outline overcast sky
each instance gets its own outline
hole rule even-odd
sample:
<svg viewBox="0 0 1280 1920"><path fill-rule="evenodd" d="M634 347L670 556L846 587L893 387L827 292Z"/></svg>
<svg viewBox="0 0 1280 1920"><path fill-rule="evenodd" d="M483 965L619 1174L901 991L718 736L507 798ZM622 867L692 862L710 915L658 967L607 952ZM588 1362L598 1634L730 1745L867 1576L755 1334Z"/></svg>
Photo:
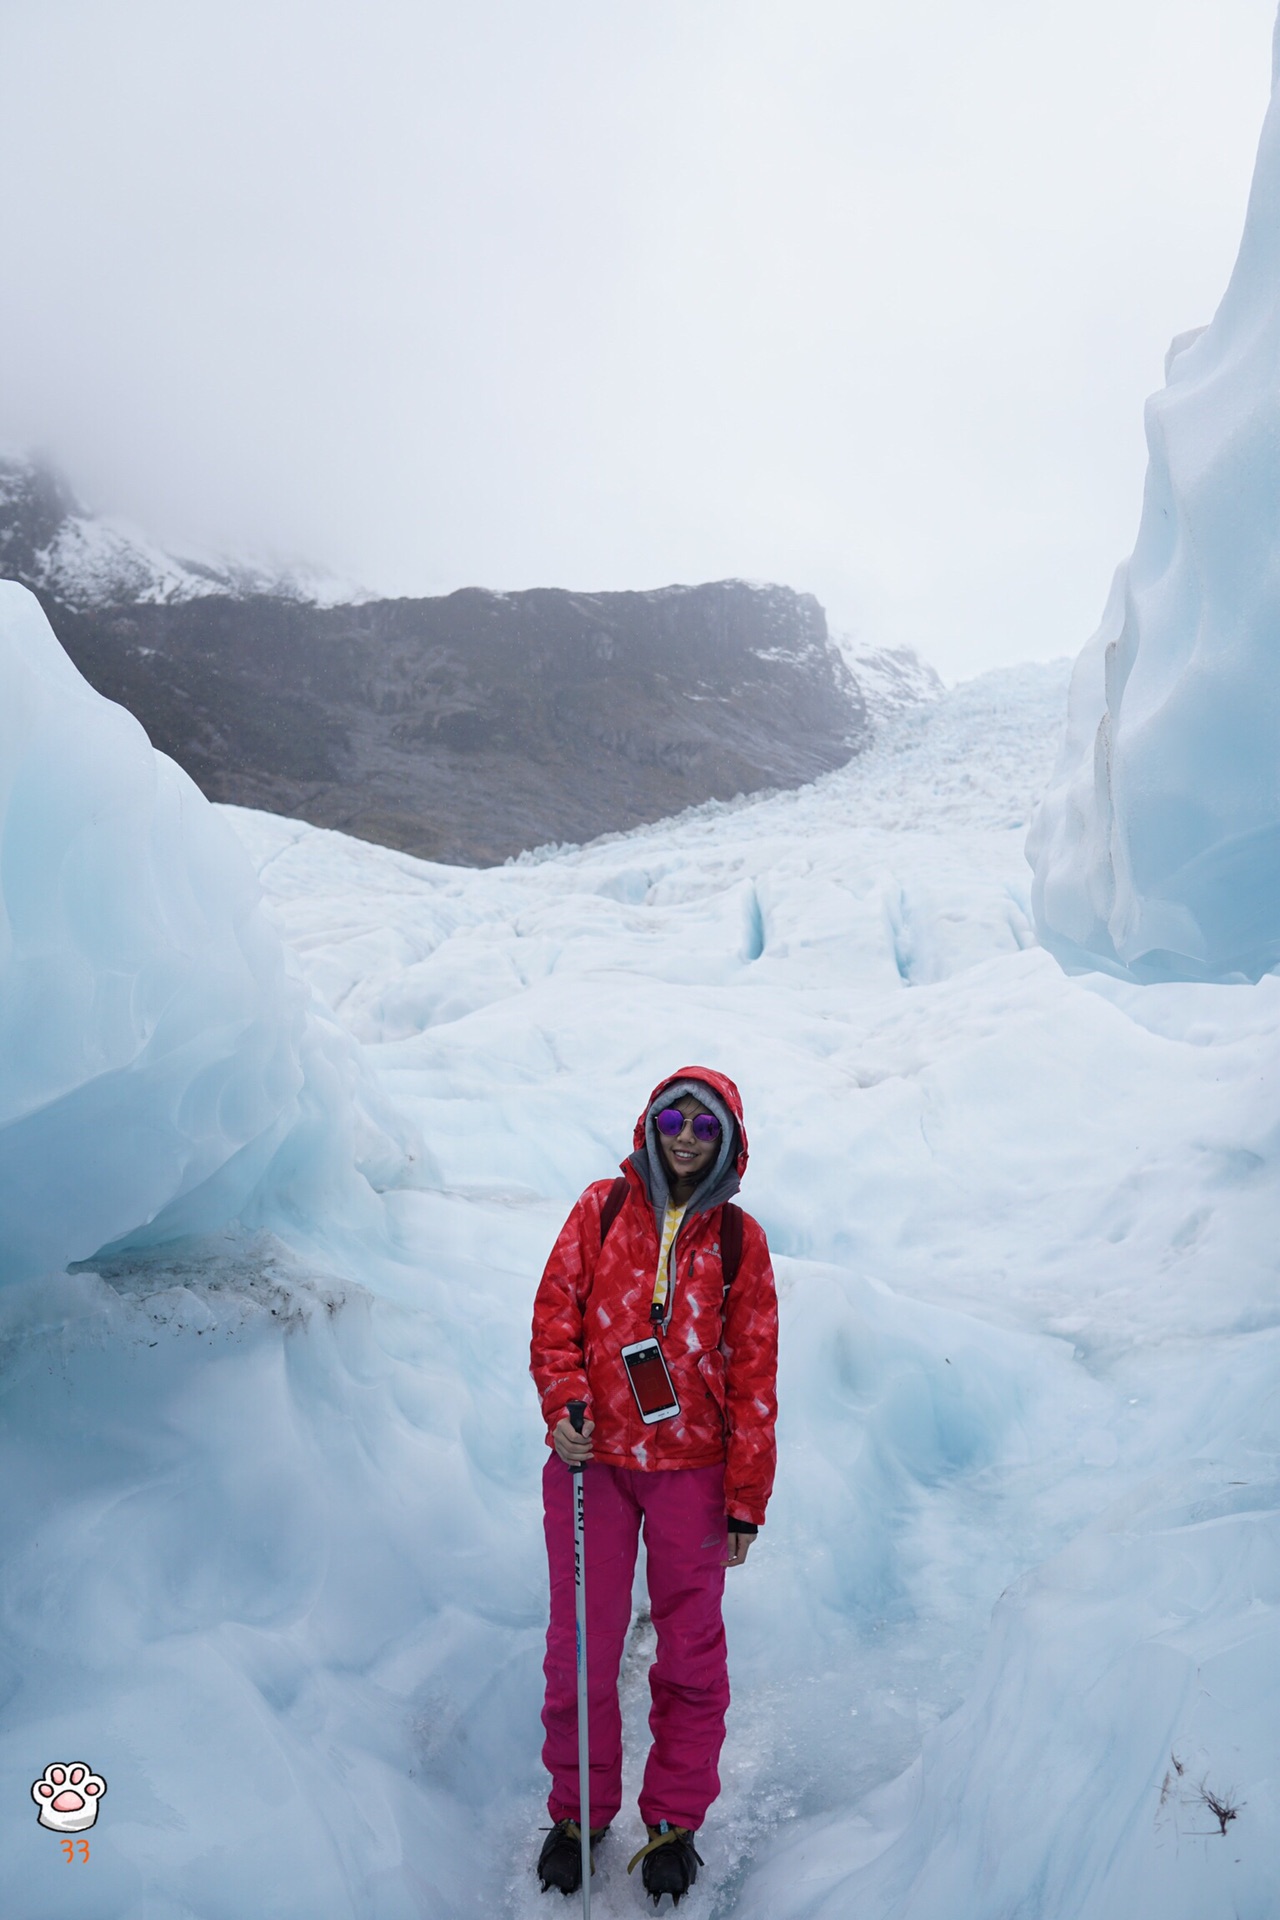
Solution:
<svg viewBox="0 0 1280 1920"><path fill-rule="evenodd" d="M1077 651L1098 619L1114 565L1133 544L1145 461L1141 414L1172 334L1210 319L1232 267L1269 85L1272 0L411 0L0 0L0 439L47 448L93 505L130 516L161 538L301 553L387 593L557 585L599 590L746 575L816 592L834 624L876 644L913 644L953 679L1005 661Z"/></svg>

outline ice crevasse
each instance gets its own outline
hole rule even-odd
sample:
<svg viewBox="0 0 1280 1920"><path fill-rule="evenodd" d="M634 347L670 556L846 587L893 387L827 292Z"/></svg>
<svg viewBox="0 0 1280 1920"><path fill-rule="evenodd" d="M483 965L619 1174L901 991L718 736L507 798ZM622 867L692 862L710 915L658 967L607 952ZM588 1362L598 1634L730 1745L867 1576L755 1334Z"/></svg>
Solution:
<svg viewBox="0 0 1280 1920"><path fill-rule="evenodd" d="M1028 840L1039 939L1069 966L1103 968L1139 981L1256 979L1280 962L1280 103L1273 60L1273 98L1265 121L1238 260L1212 325L1174 340L1166 364L1166 387L1147 403L1149 463L1139 531L1132 557L1118 571L1099 629L1076 663L1063 753Z"/></svg>
<svg viewBox="0 0 1280 1920"><path fill-rule="evenodd" d="M381 1131L374 1095L353 1044L316 1010L260 906L256 877L231 831L181 769L152 747L137 721L90 688L61 649L35 597L15 583L0 582L0 1110L0 1281L13 1282L86 1258L105 1247L212 1230L232 1219L304 1214L317 1193L358 1210L373 1193L356 1162L375 1180L412 1146Z"/></svg>

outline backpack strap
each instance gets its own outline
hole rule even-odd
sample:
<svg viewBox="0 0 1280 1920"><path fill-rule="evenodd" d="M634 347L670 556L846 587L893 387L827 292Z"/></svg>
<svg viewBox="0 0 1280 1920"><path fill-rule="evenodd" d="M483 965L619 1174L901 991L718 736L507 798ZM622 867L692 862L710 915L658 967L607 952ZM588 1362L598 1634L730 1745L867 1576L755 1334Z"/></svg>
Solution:
<svg viewBox="0 0 1280 1920"><path fill-rule="evenodd" d="M624 1175L619 1175L613 1182L601 1210L600 1229L600 1241L602 1247L615 1220L624 1205L627 1193L628 1183Z"/></svg>

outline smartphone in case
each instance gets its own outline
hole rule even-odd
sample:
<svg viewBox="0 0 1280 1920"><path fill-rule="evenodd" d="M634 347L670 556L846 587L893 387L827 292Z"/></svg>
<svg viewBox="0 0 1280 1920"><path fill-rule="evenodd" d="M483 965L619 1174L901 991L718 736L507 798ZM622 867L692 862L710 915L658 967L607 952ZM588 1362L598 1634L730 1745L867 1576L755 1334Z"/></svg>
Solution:
<svg viewBox="0 0 1280 1920"><path fill-rule="evenodd" d="M681 1410L658 1340L652 1336L621 1347L621 1355L643 1422L652 1424L675 1416Z"/></svg>

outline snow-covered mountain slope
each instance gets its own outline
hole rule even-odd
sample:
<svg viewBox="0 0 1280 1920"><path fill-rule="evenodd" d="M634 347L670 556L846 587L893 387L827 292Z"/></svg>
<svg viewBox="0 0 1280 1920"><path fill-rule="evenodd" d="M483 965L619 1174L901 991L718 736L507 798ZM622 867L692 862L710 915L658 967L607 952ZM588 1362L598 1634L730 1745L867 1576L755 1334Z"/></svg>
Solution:
<svg viewBox="0 0 1280 1920"><path fill-rule="evenodd" d="M623 1155L637 1103L659 1074L691 1055L724 1065L743 1085L754 1148L744 1198L775 1246L783 1313L779 1484L762 1539L727 1596L734 1691L722 1792L699 1845L708 1863L681 1915L939 1920L1204 1920L1267 1913L1280 1866L1271 1742L1280 1665L1274 1279L1278 985L1135 987L1096 975L1068 978L1032 940L1022 834L1059 744L1064 670L1029 667L972 683L898 717L860 760L810 787L479 871L431 865L274 817L228 810L298 967L440 1168L430 1190L385 1181L376 1230L355 1243L342 1216L269 1197L256 1224L9 1289L0 1304L0 1608L6 1625L0 1847L31 1920L278 1915L281 1920L547 1914L533 1875L545 1785L538 1762L544 1580L537 1481L544 1448L526 1365L530 1299L541 1261L573 1197ZM80 1756L110 1782L88 1865L69 1867L29 1807L29 1784L49 1761ZM629 1808L602 1856L592 1900L600 1920L636 1912ZM631 1793L642 1759L649 1628L638 1613L623 1678Z"/></svg>
<svg viewBox="0 0 1280 1920"><path fill-rule="evenodd" d="M1280 683L1275 655L1280 602L1280 214L1280 84L1263 129L1242 243L1228 289L1211 324L1175 339L1167 359L1167 386L1147 403L1149 461L1141 521L1132 559L1120 568L1099 629L1081 655L1073 678L1069 735L1028 848L1036 870L1036 916L1043 940L1069 964L1104 967L1139 980L1255 978L1280 963Z"/></svg>
<svg viewBox="0 0 1280 1920"><path fill-rule="evenodd" d="M861 643L852 636L833 632L832 639L861 688L873 723L879 724L910 706L938 698L943 693L943 684L935 669L909 648L874 648Z"/></svg>
<svg viewBox="0 0 1280 1920"><path fill-rule="evenodd" d="M368 597L352 585L308 566L208 556L180 558L166 551L141 530L116 517L88 513L64 480L47 466L19 452L0 450L0 573L81 612L111 606L180 603L213 595L267 594L324 606Z"/></svg>

